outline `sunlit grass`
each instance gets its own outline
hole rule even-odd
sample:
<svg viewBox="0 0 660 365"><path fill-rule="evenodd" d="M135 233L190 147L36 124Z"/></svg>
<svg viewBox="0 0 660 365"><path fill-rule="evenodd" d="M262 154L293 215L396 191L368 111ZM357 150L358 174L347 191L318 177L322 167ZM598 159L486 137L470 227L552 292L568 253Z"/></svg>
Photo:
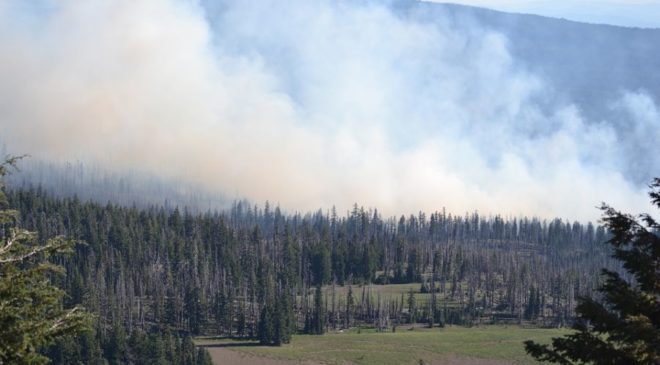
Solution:
<svg viewBox="0 0 660 365"><path fill-rule="evenodd" d="M450 357L461 357L500 360L521 364L534 364L533 360L525 354L523 343L527 339L548 343L551 338L566 334L569 330L524 328L513 326L488 326L477 328L451 327L439 329L417 329L409 331L402 327L395 333L380 333L366 330L341 333L330 333L322 336L298 335L288 344L281 347L264 347L258 346L232 347L232 349L255 355L290 360L310 361L328 364L342 364L346 363L363 364L418 364L420 359L428 363L434 360Z"/></svg>

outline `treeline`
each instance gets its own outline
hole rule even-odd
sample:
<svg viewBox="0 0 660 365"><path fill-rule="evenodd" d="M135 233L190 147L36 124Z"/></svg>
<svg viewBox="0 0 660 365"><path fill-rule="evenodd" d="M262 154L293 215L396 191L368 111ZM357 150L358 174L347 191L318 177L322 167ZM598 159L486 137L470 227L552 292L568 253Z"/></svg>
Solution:
<svg viewBox="0 0 660 365"><path fill-rule="evenodd" d="M533 218L504 218L499 216L451 215L445 211L384 219L378 212L357 207L343 216L336 213L283 214L279 207L255 207L239 202L225 212L192 213L158 207L142 209L55 198L39 190L14 190L9 193L10 204L21 212L21 225L38 233L41 240L61 234L84 241L73 257L60 259L68 274L59 284L67 291L69 304L80 303L99 316L93 342L105 349L117 333L156 341L155 333L198 335L202 334L258 338L264 343L280 344L297 332L322 333L329 328L340 329L355 326L375 326L382 329L405 323L423 323L429 325L490 323L500 321L532 321L540 325L556 325L570 322L578 295L591 295L598 284L600 267L618 268L602 243L607 236L604 228L559 220L543 221ZM416 283L410 293L391 295L381 289L392 283Z"/></svg>
<svg viewBox="0 0 660 365"><path fill-rule="evenodd" d="M197 348L190 337L173 335L169 332L160 333L156 332L147 333L137 329L131 331L129 336L122 327L116 327L103 331L103 336L97 330L84 333L77 337L64 337L48 348L45 352L52 364L155 364L162 365L166 364L189 365L212 365L210 355L202 348Z"/></svg>

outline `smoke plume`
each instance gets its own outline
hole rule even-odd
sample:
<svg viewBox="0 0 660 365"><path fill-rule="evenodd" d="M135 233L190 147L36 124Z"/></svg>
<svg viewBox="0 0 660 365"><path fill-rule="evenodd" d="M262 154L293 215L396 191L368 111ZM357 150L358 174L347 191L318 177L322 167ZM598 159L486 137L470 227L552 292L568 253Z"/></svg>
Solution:
<svg viewBox="0 0 660 365"><path fill-rule="evenodd" d="M290 209L347 208L355 202L393 215L446 208L450 211L555 216L587 220L598 216L594 207L604 200L622 209L646 209L645 187L629 173L647 175L660 167L657 147L660 113L654 99L642 90L621 90L619 99L603 101L613 120L587 120L572 102L550 102L559 91L511 56L507 37L467 19L462 22L439 18L431 22L412 11L399 11L395 3L334 1L238 1L209 5L195 2L167 0L123 1L105 2L4 2L0 4L0 119L2 137L11 153L29 153L38 159L94 161L111 170L138 169L204 185L209 189L258 201L270 200Z"/></svg>

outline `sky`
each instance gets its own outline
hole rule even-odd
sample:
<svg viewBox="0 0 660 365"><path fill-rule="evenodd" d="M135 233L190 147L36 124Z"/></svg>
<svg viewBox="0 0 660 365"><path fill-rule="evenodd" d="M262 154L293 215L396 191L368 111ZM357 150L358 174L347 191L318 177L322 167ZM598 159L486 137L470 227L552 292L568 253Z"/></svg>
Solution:
<svg viewBox="0 0 660 365"><path fill-rule="evenodd" d="M594 207L605 201L630 212L647 208L646 187L625 176L633 151L647 152L648 166L660 166L660 158L653 151L659 134L660 110L656 100L642 90L621 90L618 99L603 102L627 126L624 133L616 122L587 120L576 105L549 97L553 91L541 75L533 74L512 56L506 37L474 23L459 24L438 18L434 24L398 14L385 3L292 0L285 2L271 0L213 2L216 7L193 1L157 0L106 2L0 2L0 131L9 151L42 160L95 162L111 170L135 169L196 183L223 194L279 204L286 210L349 209L355 203L392 215L447 209L458 214L475 211L509 216L530 215L594 221L600 214Z"/></svg>
<svg viewBox="0 0 660 365"><path fill-rule="evenodd" d="M448 2L489 8L506 12L527 13L591 23L606 24L631 27L660 28L660 0L462 0L450 1L432 0L436 2Z"/></svg>

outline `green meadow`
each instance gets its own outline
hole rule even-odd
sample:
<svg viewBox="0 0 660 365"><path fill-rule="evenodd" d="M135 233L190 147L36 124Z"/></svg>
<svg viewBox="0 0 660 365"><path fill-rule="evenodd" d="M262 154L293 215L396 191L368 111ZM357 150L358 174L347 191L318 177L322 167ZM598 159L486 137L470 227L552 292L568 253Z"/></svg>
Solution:
<svg viewBox="0 0 660 365"><path fill-rule="evenodd" d="M568 329L543 329L512 326L491 326L467 328L463 327L451 327L432 329L419 329L409 330L407 326L402 326L395 332L376 332L372 330L354 330L343 333L329 333L321 336L307 335L295 335L290 344L277 347L253 346L249 343L244 346L231 346L232 350L256 356L277 359L325 364L396 365L401 364L440 363L444 359L466 358L496 360L501 362L517 364L531 364L536 363L524 353L523 341L530 339L541 342L549 343L552 338L568 333ZM206 339L198 339L198 344L208 344L233 341Z"/></svg>

